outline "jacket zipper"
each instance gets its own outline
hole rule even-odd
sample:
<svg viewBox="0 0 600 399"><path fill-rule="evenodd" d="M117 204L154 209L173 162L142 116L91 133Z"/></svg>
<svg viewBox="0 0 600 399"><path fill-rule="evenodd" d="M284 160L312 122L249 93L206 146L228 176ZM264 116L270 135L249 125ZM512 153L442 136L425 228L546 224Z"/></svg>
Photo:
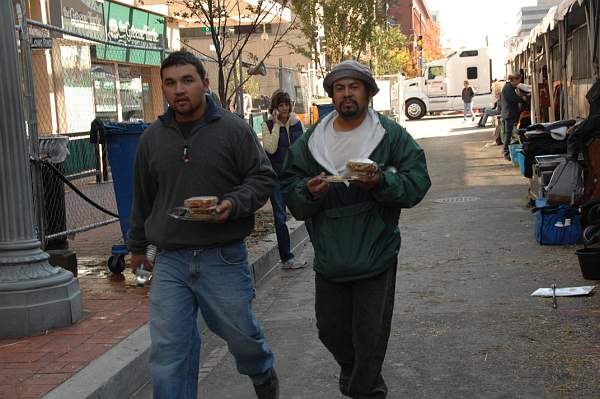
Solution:
<svg viewBox="0 0 600 399"><path fill-rule="evenodd" d="M184 136L182 132L179 128L177 124L175 122L174 126L171 126L180 136L183 140L183 147L182 156L181 158L184 163L184 164L188 164L191 160L190 155L190 148L188 143L188 139Z"/></svg>

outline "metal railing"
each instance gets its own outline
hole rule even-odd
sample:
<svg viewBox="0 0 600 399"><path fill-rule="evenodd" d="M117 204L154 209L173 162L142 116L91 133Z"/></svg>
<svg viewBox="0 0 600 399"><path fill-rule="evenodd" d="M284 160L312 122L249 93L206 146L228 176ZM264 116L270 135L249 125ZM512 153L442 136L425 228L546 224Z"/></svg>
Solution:
<svg viewBox="0 0 600 399"><path fill-rule="evenodd" d="M151 66L128 64L112 61L132 50L141 50L158 54L158 61L162 60L166 51L165 46L154 48L123 44L90 37L30 19L22 19L17 22L16 29L19 37L20 57L26 115L33 180L34 203L38 236L45 247L61 246L76 234L118 221L114 191L103 145L91 142L89 130L92 119L99 118L105 121L152 120L164 109L156 72ZM40 151L39 142L58 135L70 138L67 147L69 154L65 160L51 168ZM100 48L104 52L103 60L96 56ZM73 188L63 183L65 177Z"/></svg>

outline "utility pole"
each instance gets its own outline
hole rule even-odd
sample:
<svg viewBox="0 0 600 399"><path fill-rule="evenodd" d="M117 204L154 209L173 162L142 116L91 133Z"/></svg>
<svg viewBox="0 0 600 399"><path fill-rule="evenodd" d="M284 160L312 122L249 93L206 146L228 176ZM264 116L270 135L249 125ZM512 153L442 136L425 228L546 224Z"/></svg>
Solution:
<svg viewBox="0 0 600 399"><path fill-rule="evenodd" d="M240 54L238 62L239 62L238 68L239 80L239 85L238 90L236 94L236 105L237 103L236 109L237 113L243 118L245 113L244 106L244 96L243 83L244 79L243 74L243 65L242 52L240 49Z"/></svg>
<svg viewBox="0 0 600 399"><path fill-rule="evenodd" d="M49 329L68 326L81 318L81 300L79 284L71 272L49 265L49 255L41 249L41 243L36 235L34 227L32 184L22 96L21 79L19 75L19 57L16 44L14 9L15 5L13 1L0 1L0 74L3 78L0 85L3 99L0 103L0 113L8 117L0 118L0 318L0 337L18 337L38 334ZM27 29L26 23L22 23L21 29Z"/></svg>
<svg viewBox="0 0 600 399"><path fill-rule="evenodd" d="M420 75L423 75L423 46L422 25L422 15L423 14L419 13L419 33L417 41L418 58L418 64Z"/></svg>

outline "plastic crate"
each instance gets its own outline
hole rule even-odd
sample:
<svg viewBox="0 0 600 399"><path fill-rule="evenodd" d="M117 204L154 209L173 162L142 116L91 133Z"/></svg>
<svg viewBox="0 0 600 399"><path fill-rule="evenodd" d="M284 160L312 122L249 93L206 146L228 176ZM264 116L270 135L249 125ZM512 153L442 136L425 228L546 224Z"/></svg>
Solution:
<svg viewBox="0 0 600 399"><path fill-rule="evenodd" d="M514 166L518 166L519 165L517 155L517 151L522 149L522 148L521 144L510 144L509 146L509 150L510 156L512 163Z"/></svg>
<svg viewBox="0 0 600 399"><path fill-rule="evenodd" d="M525 154L522 148L517 151L517 158L520 171L521 175L525 176Z"/></svg>

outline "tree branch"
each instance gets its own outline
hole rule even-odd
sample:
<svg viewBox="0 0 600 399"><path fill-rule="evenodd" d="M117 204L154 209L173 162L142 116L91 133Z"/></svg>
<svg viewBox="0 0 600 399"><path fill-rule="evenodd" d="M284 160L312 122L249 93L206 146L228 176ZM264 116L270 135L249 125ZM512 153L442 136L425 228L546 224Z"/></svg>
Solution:
<svg viewBox="0 0 600 399"><path fill-rule="evenodd" d="M211 56L192 46L188 43L184 41L180 40L180 43L188 48L205 57L215 62L217 62L217 59Z"/></svg>

